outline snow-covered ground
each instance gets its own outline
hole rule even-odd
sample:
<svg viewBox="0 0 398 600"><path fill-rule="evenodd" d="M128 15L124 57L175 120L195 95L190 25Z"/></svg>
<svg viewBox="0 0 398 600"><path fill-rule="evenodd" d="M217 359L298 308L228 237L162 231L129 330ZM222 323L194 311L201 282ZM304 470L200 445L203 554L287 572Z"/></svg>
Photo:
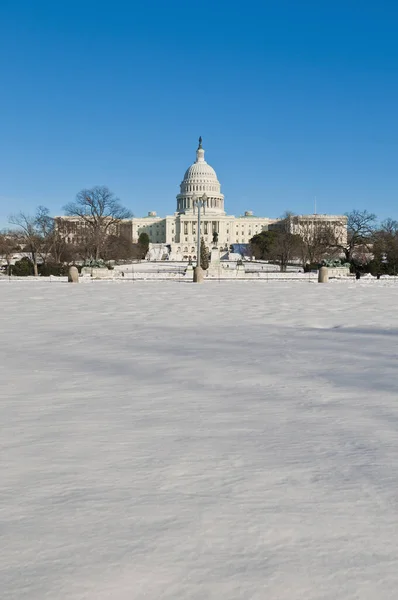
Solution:
<svg viewBox="0 0 398 600"><path fill-rule="evenodd" d="M374 283L349 282L330 285L250 282L190 284L101 282L95 286L14 282L1 284L1 376L0 600L380 600L397 598L398 582L398 286L382 280Z"/></svg>

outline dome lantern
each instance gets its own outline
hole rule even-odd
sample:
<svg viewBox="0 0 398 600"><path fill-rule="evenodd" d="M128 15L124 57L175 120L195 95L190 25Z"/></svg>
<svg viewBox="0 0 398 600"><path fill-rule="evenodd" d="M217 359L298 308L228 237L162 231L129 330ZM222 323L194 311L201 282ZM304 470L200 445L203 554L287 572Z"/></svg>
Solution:
<svg viewBox="0 0 398 600"><path fill-rule="evenodd" d="M201 162L205 162L204 158L204 154L205 152L202 146L202 137L199 137L199 143L198 148L196 152L196 163Z"/></svg>

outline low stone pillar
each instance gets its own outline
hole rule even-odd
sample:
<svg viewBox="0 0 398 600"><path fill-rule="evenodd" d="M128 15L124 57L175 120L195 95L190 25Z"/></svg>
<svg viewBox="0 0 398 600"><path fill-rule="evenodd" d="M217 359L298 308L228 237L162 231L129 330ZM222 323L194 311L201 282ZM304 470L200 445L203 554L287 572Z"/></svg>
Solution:
<svg viewBox="0 0 398 600"><path fill-rule="evenodd" d="M79 273L77 267L73 266L72 265L69 269L68 274L68 282L77 283L79 282Z"/></svg>
<svg viewBox="0 0 398 600"><path fill-rule="evenodd" d="M193 282L200 283L202 283L204 279L204 273L203 269L199 266L198 266L194 268L193 278Z"/></svg>
<svg viewBox="0 0 398 600"><path fill-rule="evenodd" d="M318 272L318 282L321 283L326 283L329 281L329 277L328 268L324 266L320 268Z"/></svg>

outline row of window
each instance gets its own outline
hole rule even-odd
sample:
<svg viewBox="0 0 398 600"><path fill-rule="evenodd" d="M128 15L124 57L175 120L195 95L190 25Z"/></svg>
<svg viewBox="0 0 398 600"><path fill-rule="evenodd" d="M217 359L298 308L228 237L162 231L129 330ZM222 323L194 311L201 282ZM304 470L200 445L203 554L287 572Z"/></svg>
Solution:
<svg viewBox="0 0 398 600"><path fill-rule="evenodd" d="M208 222L206 221L202 224L204 236L209 233L209 227L210 223L212 223L211 227L213 232L217 230L216 222ZM152 235L152 234L156 235L161 233L164 234L164 225L162 225L162 232L159 231L159 224L156 224L156 232L153 231L152 226L149 226L149 234ZM258 228L263 226L262 225L254 225L255 231L248 229L247 235L250 236L258 232ZM188 235L189 222L184 222L184 235ZM141 232L148 231L148 227L140 227L136 230L139 235ZM196 232L196 222L192 222L192 233L195 234ZM242 229L241 233L243 237L245 234L244 225L241 225ZM239 225L236 225L236 233L238 236L239 230ZM226 231L226 234L229 236L230 230L229 227ZM171 232L173 236L175 233L174 227Z"/></svg>
<svg viewBox="0 0 398 600"><path fill-rule="evenodd" d="M186 238L185 236L185 242L191 242L196 243L196 237L193 237L190 241L187 236ZM236 239L236 243L247 243L247 239L242 238L241 240L237 238ZM232 243L232 239L231 241L228 237L226 243L228 244ZM173 243L175 240L173 236L172 241ZM209 241L211 241L210 238Z"/></svg>
<svg viewBox="0 0 398 600"><path fill-rule="evenodd" d="M184 188L184 192L189 192L202 191L206 192L207 191L217 191L217 186L201 185L185 185Z"/></svg>

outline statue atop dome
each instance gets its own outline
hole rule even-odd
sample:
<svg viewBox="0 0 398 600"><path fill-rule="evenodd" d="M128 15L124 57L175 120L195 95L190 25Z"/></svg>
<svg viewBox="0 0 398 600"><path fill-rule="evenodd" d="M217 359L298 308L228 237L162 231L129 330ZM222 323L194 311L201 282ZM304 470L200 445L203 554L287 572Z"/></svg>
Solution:
<svg viewBox="0 0 398 600"><path fill-rule="evenodd" d="M199 140L199 144L198 149L202 149L202 138L200 135Z"/></svg>

